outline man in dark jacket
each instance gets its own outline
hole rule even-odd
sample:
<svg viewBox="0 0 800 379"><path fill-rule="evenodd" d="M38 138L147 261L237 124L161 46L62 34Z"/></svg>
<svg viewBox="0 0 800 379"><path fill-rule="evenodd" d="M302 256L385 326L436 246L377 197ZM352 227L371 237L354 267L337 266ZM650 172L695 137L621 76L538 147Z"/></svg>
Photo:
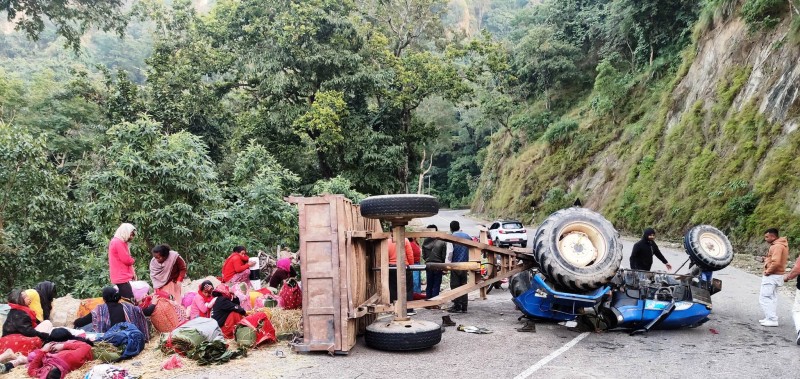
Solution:
<svg viewBox="0 0 800 379"><path fill-rule="evenodd" d="M672 267L668 262L661 252L655 241L655 231L651 228L646 228L643 233L642 239L633 246L630 262L631 269L650 271L652 266L654 255L665 265L668 271L672 271Z"/></svg>
<svg viewBox="0 0 800 379"><path fill-rule="evenodd" d="M446 244L444 241L433 238L427 238L423 241L422 250L422 256L426 264L427 263L444 263L446 256ZM439 295L441 287L443 272L440 270L434 270L426 269L426 278L427 282L426 289L426 298L430 299ZM438 231L438 229L436 225L428 225L426 229Z"/></svg>

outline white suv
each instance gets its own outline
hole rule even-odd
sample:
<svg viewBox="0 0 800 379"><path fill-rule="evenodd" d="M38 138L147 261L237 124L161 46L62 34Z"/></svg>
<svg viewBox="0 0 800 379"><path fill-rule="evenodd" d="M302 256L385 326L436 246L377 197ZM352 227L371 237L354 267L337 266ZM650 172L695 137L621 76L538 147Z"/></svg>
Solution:
<svg viewBox="0 0 800 379"><path fill-rule="evenodd" d="M488 232L488 236L495 246L501 247L515 245L525 248L527 245L527 231L521 222L514 220L497 220L490 225Z"/></svg>

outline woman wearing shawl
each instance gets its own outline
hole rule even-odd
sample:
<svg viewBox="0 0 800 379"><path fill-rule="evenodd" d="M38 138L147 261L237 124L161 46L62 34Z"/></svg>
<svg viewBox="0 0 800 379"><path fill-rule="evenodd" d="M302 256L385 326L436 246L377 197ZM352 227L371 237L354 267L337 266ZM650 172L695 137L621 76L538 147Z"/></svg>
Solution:
<svg viewBox="0 0 800 379"><path fill-rule="evenodd" d="M209 318L211 313L211 309L213 306L216 298L212 296L213 284L210 280L206 280L199 285L198 291L194 298L190 307L190 319L201 317Z"/></svg>
<svg viewBox="0 0 800 379"><path fill-rule="evenodd" d="M172 300L179 301L181 298L181 288L180 284L183 280L186 274L187 267L185 261L176 251L172 251L169 245L163 244L155 247L151 250L152 258L149 265L151 279L155 290L161 290L172 296Z"/></svg>
<svg viewBox="0 0 800 379"><path fill-rule="evenodd" d="M74 321L74 328L81 328L87 325L92 324L93 331L97 333L104 333L116 324L123 322L128 322L133 324L144 334L146 341L150 338L148 325L145 316L151 315L156 305L151 305L144 310L127 302L120 303L121 295L114 287L105 287L102 292L104 303L99 305L87 315Z"/></svg>
<svg viewBox="0 0 800 379"><path fill-rule="evenodd" d="M217 321L225 338L233 339L235 327L247 312L238 304L239 299L237 297L234 301L234 296L224 284L221 284L211 293L216 299L213 305L210 317Z"/></svg>
<svg viewBox="0 0 800 379"><path fill-rule="evenodd" d="M51 315L53 301L56 296L55 291L55 284L49 281L45 281L37 284L34 288L38 294L40 299L41 305L43 312L43 320L49 320Z"/></svg>
<svg viewBox="0 0 800 379"><path fill-rule="evenodd" d="M65 342L51 342L45 345L40 349L31 352L28 356L28 373L30 377L41 379L63 379L72 371L78 369L93 358L91 346L85 342L74 340L70 340Z"/></svg>
<svg viewBox="0 0 800 379"><path fill-rule="evenodd" d="M297 276L291 264L291 258L286 257L286 258L279 259L276 263L276 268L270 278L269 286L273 288L277 288L282 285L283 281L291 277Z"/></svg>
<svg viewBox="0 0 800 379"><path fill-rule="evenodd" d="M109 243L108 253L109 263L109 270L111 282L119 288L119 292L122 297L128 299L134 299L133 290L130 281L135 279L134 265L135 261L130 254L129 243L136 234L136 229L132 224L126 223L122 223L116 231L114 236Z"/></svg>
<svg viewBox="0 0 800 379"><path fill-rule="evenodd" d="M36 349L40 348L45 340L49 337L49 334L37 331L35 328L38 324L35 313L28 307L30 300L24 292L18 289L11 291L8 298L8 303L11 308L2 329L2 338L0 338L0 351L4 351L8 349L18 353L27 354Z"/></svg>

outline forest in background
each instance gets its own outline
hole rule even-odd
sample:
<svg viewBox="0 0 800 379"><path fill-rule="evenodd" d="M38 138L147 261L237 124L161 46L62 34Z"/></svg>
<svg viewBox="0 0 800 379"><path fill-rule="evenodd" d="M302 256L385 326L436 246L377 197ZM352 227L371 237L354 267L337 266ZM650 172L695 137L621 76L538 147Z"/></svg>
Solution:
<svg viewBox="0 0 800 379"><path fill-rule="evenodd" d="M343 193L356 202L368 194L431 193L446 207L471 205L475 212L530 221L531 205L539 218L587 194L571 181L614 141L639 135L657 141L636 99L658 99L673 89L673 81L691 60L691 47L716 19L742 13L755 33L773 28L796 10L792 1L520 0L353 0L89 1L83 14L54 8L37 23L32 9L13 17L7 9L0 39L0 177L0 269L9 274L0 281L1 290L49 278L77 296L93 295L107 280L106 243L121 221L135 224L140 232L132 247L140 278L145 278L149 247L168 242L188 260L190 277L215 273L233 245L244 244L252 251L297 246L296 211L282 199L291 194ZM654 216L641 203L596 202L622 229L633 230ZM723 214L724 227L739 224L756 202L747 184L732 184L735 212ZM637 173L630 180L629 200L646 194L647 186L636 186ZM690 221L685 212L671 212L675 228ZM655 156L641 159L642 167L660 164ZM798 22L790 21L796 36Z"/></svg>

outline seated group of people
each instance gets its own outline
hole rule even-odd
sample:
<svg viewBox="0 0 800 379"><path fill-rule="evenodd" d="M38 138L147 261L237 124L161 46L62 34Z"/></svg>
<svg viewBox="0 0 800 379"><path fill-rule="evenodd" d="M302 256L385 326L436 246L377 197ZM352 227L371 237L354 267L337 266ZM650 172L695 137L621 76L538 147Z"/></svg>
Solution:
<svg viewBox="0 0 800 379"><path fill-rule="evenodd" d="M245 247L237 246L223 264L223 283L215 287L209 279L200 284L187 312L178 302L181 298L181 283L186 273L186 262L166 244L153 248L150 269L155 294L137 305L132 298L123 297L119 288L109 286L102 289L102 302L89 313L73 322L74 329L54 328L50 320L56 285L48 281L40 283L33 289L23 291L18 289L12 290L8 297L9 310L0 339L0 373L6 373L15 367L27 364L29 376L45 379L64 378L67 374L93 359L91 348L92 342L81 337L80 332L105 333L117 324L125 322L131 323L143 333L146 340L150 339L149 317L155 329L163 333L170 332L182 321L199 317L212 318L217 322L226 338L233 338L235 327L250 308L250 268L255 264L249 260ZM271 277L270 286L278 287L285 279L296 275L292 267L290 257L277 260L277 268ZM156 317L169 322L157 322Z"/></svg>
<svg viewBox="0 0 800 379"><path fill-rule="evenodd" d="M9 311L5 322L2 327L2 337L0 337L0 373L5 373L19 366L28 364L28 374L32 377L43 379L62 379L71 371L80 367L92 358L91 346L92 342L76 336L69 330L61 328L54 328L49 320L56 288L50 281L37 284L36 289L23 291L18 289L12 290L8 297Z"/></svg>

